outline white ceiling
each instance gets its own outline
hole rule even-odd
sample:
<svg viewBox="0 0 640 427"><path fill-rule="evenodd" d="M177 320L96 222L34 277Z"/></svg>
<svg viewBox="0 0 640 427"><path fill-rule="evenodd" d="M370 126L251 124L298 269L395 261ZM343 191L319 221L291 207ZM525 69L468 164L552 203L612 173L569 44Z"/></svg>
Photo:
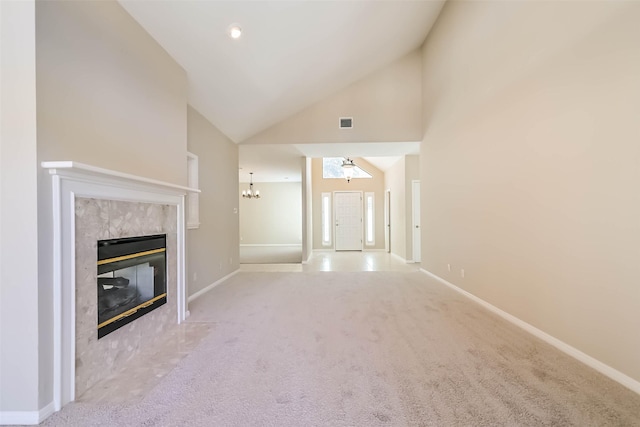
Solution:
<svg viewBox="0 0 640 427"><path fill-rule="evenodd" d="M186 71L188 80L188 102L225 134L238 143L285 119L412 51L422 44L438 15L445 0L390 0L334 1L312 0L263 0L259 1L179 0L156 1L120 0L121 4ZM312 157L335 155L356 157L405 155L417 150L402 145L392 148L360 143L349 152L343 143L338 150L330 144L313 144L291 147L240 148L240 165L247 174L251 168L257 181L282 181L285 176L300 181L300 162L295 160L297 175L292 166L296 157L313 153ZM243 35L238 41L227 36L229 26L237 23L243 28ZM259 169L264 169L261 180Z"/></svg>
<svg viewBox="0 0 640 427"><path fill-rule="evenodd" d="M253 182L301 182L302 155L297 148L292 145L282 144L278 145L239 145L239 178L240 182L249 182L249 173L254 172Z"/></svg>

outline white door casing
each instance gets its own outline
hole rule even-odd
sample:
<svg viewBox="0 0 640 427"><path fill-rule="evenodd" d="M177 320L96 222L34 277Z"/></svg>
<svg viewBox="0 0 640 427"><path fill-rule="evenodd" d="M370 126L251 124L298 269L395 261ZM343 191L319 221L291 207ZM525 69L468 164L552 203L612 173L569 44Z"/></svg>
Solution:
<svg viewBox="0 0 640 427"><path fill-rule="evenodd" d="M420 218L420 180L412 180L412 249L412 258L415 263L421 262L421 241Z"/></svg>
<svg viewBox="0 0 640 427"><path fill-rule="evenodd" d="M362 204L362 192L357 191L353 192L338 192L334 192L335 240L335 251L362 250L363 230L362 213L363 209Z"/></svg>
<svg viewBox="0 0 640 427"><path fill-rule="evenodd" d="M385 252L389 253L391 252L390 243L390 236L391 238L390 231L391 226L390 219L390 214L391 208L390 203L391 191L386 189L385 196L385 224L384 222L385 230Z"/></svg>

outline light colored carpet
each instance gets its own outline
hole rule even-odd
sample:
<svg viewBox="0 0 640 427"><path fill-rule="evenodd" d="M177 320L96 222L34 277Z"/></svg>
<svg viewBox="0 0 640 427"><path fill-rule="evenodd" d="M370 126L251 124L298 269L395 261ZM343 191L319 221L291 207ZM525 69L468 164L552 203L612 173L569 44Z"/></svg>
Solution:
<svg viewBox="0 0 640 427"><path fill-rule="evenodd" d="M103 426L466 426L523 425L640 426L640 396L630 391L509 324L421 273L375 272L258 273L241 272L192 304L190 322L210 322L216 325L193 352L185 358L148 395L136 403L111 405L74 402L47 420L44 425Z"/></svg>

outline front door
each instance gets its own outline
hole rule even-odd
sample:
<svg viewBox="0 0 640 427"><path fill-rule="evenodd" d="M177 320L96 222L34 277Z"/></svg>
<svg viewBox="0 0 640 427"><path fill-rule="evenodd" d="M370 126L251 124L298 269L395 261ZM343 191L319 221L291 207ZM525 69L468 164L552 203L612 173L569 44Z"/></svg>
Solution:
<svg viewBox="0 0 640 427"><path fill-rule="evenodd" d="M362 250L362 238L363 234L362 213L362 192L334 192L334 198L335 220L335 251Z"/></svg>

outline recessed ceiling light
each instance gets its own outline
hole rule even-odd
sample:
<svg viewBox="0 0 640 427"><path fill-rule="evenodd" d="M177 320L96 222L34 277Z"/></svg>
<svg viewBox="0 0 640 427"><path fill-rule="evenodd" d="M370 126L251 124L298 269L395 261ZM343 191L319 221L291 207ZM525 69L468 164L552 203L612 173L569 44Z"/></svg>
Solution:
<svg viewBox="0 0 640 427"><path fill-rule="evenodd" d="M229 26L228 31L228 35L233 39L238 39L242 36L242 31L241 27L237 24L233 24Z"/></svg>

